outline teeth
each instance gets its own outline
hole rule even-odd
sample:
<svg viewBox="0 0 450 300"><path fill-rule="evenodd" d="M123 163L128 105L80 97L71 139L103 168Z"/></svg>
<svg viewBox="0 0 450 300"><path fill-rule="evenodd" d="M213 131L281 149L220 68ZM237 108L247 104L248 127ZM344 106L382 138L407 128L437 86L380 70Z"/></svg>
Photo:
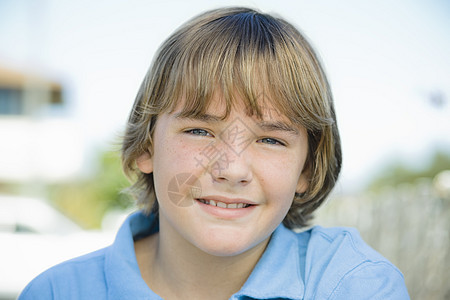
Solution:
<svg viewBox="0 0 450 300"><path fill-rule="evenodd" d="M227 204L222 202L217 202L216 206L223 208L227 208Z"/></svg>
<svg viewBox="0 0 450 300"><path fill-rule="evenodd" d="M206 204L223 208L235 209L238 208L245 208L250 206L249 204L241 203L233 203L227 204L223 202L212 200L198 199L199 202Z"/></svg>

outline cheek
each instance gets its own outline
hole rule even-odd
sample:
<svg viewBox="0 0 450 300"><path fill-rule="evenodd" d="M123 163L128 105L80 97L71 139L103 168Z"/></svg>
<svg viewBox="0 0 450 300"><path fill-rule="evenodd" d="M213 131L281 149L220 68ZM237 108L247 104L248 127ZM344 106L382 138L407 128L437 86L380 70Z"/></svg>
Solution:
<svg viewBox="0 0 450 300"><path fill-rule="evenodd" d="M158 170L159 169L164 169L179 168L185 165L190 163L195 162L192 153L193 152L186 144L181 141L172 140L169 138L162 141L155 150L155 166L159 166Z"/></svg>
<svg viewBox="0 0 450 300"><path fill-rule="evenodd" d="M292 185L296 185L300 176L303 166L302 161L292 155L290 155L283 157L279 156L272 159L268 159L260 160L260 163L257 165L263 165L263 168L259 171L267 174L266 181L268 176L271 181L277 182L277 185L284 189ZM262 160L265 162L261 164Z"/></svg>
<svg viewBox="0 0 450 300"><path fill-rule="evenodd" d="M155 150L154 155L154 175L155 185L157 192L165 190L174 178L181 174L190 174L198 177L202 170L195 158L199 150L180 141L172 141L168 140L161 142Z"/></svg>
<svg viewBox="0 0 450 300"><path fill-rule="evenodd" d="M262 188L265 189L265 193L269 196L269 199L273 199L273 203L279 206L286 206L290 207L297 185L300 173L299 169L294 167L292 161L286 161L278 160L278 163L260 164L261 166L258 173L262 174L260 178Z"/></svg>

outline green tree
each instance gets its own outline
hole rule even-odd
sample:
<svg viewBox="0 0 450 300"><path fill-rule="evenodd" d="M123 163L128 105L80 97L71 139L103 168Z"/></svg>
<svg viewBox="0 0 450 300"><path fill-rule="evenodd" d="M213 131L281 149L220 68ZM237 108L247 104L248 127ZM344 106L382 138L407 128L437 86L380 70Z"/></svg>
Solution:
<svg viewBox="0 0 450 300"><path fill-rule="evenodd" d="M100 164L97 170L93 176L73 182L55 185L50 187L50 198L53 203L66 214L82 226L89 229L100 228L102 219L104 215L108 210L115 209L125 209L129 207L133 204L128 194L121 192L130 185L122 171L119 155L115 152L104 152L99 155Z"/></svg>
<svg viewBox="0 0 450 300"><path fill-rule="evenodd" d="M415 169L399 161L395 161L386 166L374 179L369 185L369 190L378 190L384 186L390 185L391 186L395 186L404 183L412 183L421 178L432 178L442 171L450 169L450 153L437 150L432 156L427 165L419 169Z"/></svg>

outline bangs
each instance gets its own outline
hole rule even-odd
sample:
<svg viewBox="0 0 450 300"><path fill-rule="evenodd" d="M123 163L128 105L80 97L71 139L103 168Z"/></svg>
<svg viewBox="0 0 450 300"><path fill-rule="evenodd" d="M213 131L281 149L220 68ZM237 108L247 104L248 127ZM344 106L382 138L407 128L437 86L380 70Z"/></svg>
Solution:
<svg viewBox="0 0 450 300"><path fill-rule="evenodd" d="M233 106L237 104L235 100L237 96L242 99L248 115L255 115L259 118L269 117L274 113L287 117L293 124L300 125L309 130L315 131L331 124L333 119L327 106L329 95L325 77L309 45L295 28L280 20L260 14L239 13L198 22L179 31L166 42L160 53L166 68L163 93L159 98L161 102L155 105L163 111L173 112L182 102L181 116L197 116L205 113L212 102L213 97L218 96L225 104L224 119L228 116Z"/></svg>

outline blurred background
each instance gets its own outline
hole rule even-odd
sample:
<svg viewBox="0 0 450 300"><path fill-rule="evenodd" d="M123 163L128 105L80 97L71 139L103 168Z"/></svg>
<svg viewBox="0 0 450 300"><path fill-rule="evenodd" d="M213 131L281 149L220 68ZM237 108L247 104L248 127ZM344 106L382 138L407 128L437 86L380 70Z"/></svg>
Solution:
<svg viewBox="0 0 450 300"><path fill-rule="evenodd" d="M450 299L450 140L450 2L442 0L359 1L355 0L333 1L200 1L89 0L68 1L46 0L0 0L0 299L13 299L32 277L54 263L108 244L121 221L133 208L133 201L121 191L129 185L121 170L118 152L122 133L137 90L157 48L167 36L188 19L205 10L221 6L244 5L280 15L300 28L312 42L321 57L333 89L344 154L344 165L341 178L330 200L318 213L314 223L326 226L356 226L367 242L398 266L404 274L412 299Z"/></svg>

